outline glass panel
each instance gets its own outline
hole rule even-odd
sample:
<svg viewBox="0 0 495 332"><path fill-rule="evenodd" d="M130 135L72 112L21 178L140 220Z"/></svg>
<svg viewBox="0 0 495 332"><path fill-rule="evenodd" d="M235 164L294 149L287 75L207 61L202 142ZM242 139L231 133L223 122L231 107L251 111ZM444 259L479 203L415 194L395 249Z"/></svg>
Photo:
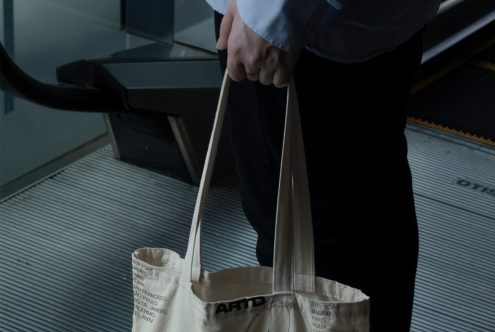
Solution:
<svg viewBox="0 0 495 332"><path fill-rule="evenodd" d="M2 10L1 35L2 44L6 46L17 64L28 74L38 80L52 84L57 83L56 68L64 64L85 58L120 50L126 47L126 34L120 31L120 0L44 0L4 0L0 2ZM1 163L0 174L0 185L4 185L20 177L98 137L105 134L107 130L101 114L74 113L54 110L17 98L9 100L2 91L0 118L0 133L2 138L0 142Z"/></svg>
<svg viewBox="0 0 495 332"><path fill-rule="evenodd" d="M206 1L188 0L182 0L180 1L176 1L175 6L174 39L179 42L201 48L212 52L216 52L216 44L214 32L214 28L213 11L207 3Z"/></svg>
<svg viewBox="0 0 495 332"><path fill-rule="evenodd" d="M1 41L17 65L30 76L39 81L50 84L57 84L57 67L85 59L97 59L108 62L116 61L130 63L129 71L137 71L131 63L191 59L216 60L213 20L213 12L204 1L147 0L146 2L133 0L0 0L1 8ZM0 92L0 135L2 139L0 143L0 187L5 185L90 142L107 134L106 124L101 114L78 113L55 110ZM163 72L155 72L155 78L163 76Z"/></svg>

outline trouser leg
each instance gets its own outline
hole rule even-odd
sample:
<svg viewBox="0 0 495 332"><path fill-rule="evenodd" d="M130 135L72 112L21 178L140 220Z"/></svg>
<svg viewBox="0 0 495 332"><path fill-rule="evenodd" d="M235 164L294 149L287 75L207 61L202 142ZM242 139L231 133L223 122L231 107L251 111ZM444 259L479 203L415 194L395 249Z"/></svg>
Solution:
<svg viewBox="0 0 495 332"><path fill-rule="evenodd" d="M408 331L411 319L418 246L418 237L410 171L407 159L407 145L404 132L411 79L421 57L421 36L417 35L397 49L366 62L355 64L334 63L303 50L294 73L300 108L309 180L315 239L315 255L317 274L361 289L371 297L371 332ZM273 234L284 119L285 90L250 82L232 83L229 114L232 131L234 154L241 183L242 203L248 219L259 235L257 253L260 264L271 266L273 259ZM220 52L220 59L225 69L226 52Z"/></svg>

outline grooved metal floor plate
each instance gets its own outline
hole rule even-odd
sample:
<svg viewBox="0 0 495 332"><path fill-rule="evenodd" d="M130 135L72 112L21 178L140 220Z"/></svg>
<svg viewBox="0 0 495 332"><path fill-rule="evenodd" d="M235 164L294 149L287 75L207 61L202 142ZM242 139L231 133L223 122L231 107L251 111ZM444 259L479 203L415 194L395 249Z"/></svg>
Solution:
<svg viewBox="0 0 495 332"><path fill-rule="evenodd" d="M132 293L131 252L140 247L166 247L184 255L197 192L195 187L133 166L113 159L110 147L106 147L73 164L62 172L0 205L0 251L3 255L0 270L0 331L42 331L51 332L130 331L132 322ZM243 216L237 192L236 179L226 179L210 190L205 213L203 254L205 267L210 270L243 265L256 265L254 233Z"/></svg>
<svg viewBox="0 0 495 332"><path fill-rule="evenodd" d="M428 135L426 131L418 131L408 130L409 156L413 177L416 206L420 230L420 253L416 285L415 302L413 318L413 331L436 332L495 332L495 150L480 151L465 145L455 144L449 141Z"/></svg>
<svg viewBox="0 0 495 332"><path fill-rule="evenodd" d="M0 204L0 249L3 255L0 270L0 331L72 331L130 331L132 316L132 288L130 254L134 249L144 246L166 247L184 253L197 190L190 185L114 160L108 146L75 163L62 172ZM408 134L420 230L421 248L412 331L486 332L495 331L495 198L491 190L495 188L495 152L484 152L428 135L423 131L409 129ZM206 267L211 270L242 265L255 265L255 235L242 214L237 191L237 178L229 178L211 189L206 210L204 231L205 239L203 253Z"/></svg>

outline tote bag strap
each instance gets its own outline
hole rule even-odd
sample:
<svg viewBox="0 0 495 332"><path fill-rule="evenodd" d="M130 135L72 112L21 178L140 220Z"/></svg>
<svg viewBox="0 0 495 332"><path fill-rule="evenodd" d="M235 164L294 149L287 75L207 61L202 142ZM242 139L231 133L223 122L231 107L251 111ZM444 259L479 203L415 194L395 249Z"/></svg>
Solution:
<svg viewBox="0 0 495 332"><path fill-rule="evenodd" d="M226 71L223 79L215 118L204 165L197 198L190 231L187 250L185 258L184 272L183 276L191 282L199 282L201 274L201 226L205 203L209 186L211 181L212 174L220 137L224 116L227 106L228 94L230 86L230 79Z"/></svg>
<svg viewBox="0 0 495 332"><path fill-rule="evenodd" d="M314 250L312 220L305 156L299 110L295 85L292 79L287 92L286 114L280 173L276 218L274 248L274 268L273 291L278 292L299 291L314 292L315 284Z"/></svg>
<svg viewBox="0 0 495 332"><path fill-rule="evenodd" d="M288 89L285 126L283 146L275 231L273 292L284 292L299 291L314 292L315 273L314 266L313 231L304 151L297 100L293 81ZM227 71L224 76L214 123L201 180L190 232L187 251L185 256L184 277L192 282L199 282L201 275L201 225L206 197L210 182L217 150L224 116L226 110L230 80Z"/></svg>

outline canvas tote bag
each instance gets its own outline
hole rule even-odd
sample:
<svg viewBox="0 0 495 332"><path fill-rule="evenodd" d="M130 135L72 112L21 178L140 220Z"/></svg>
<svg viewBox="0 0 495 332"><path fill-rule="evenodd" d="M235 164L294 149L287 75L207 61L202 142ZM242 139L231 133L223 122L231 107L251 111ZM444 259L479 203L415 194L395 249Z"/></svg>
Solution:
<svg viewBox="0 0 495 332"><path fill-rule="evenodd" d="M190 233L186 256L183 260L176 252L162 248L141 248L132 253L134 296L133 332L196 332L200 331L245 332L251 331L258 332L365 332L369 330L369 298L358 290L331 280L315 277L312 223L303 143L294 84L289 85L277 209L273 268L260 266L233 268L210 273L201 267L201 225L205 200L210 181L221 129L223 116L226 108L230 79L225 75L214 125L200 185Z"/></svg>

